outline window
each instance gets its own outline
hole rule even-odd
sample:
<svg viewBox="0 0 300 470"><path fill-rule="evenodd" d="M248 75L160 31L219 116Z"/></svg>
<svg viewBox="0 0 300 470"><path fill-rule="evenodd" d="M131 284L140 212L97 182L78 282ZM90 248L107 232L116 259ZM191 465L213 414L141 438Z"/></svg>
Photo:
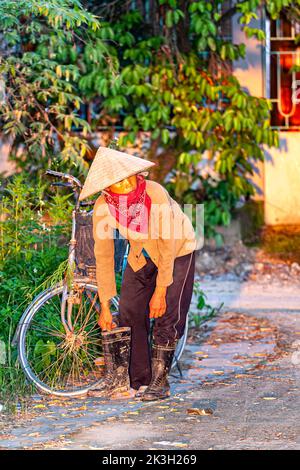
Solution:
<svg viewBox="0 0 300 470"><path fill-rule="evenodd" d="M295 39L300 33L300 23L293 24L283 15L277 20L271 20L269 26L269 55L269 91L268 95L274 105L271 114L271 125L275 128L285 130L300 130L300 45L297 46Z"/></svg>

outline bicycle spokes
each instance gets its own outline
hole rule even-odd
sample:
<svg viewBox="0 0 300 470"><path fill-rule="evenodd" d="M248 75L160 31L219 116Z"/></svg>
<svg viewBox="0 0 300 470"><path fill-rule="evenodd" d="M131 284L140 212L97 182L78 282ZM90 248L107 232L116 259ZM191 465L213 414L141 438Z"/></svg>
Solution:
<svg viewBox="0 0 300 470"><path fill-rule="evenodd" d="M30 367L41 382L54 389L72 390L78 388L87 387L100 380L104 370L99 365L102 352L100 330L97 323L100 309L98 294L81 287L78 291L74 285L71 294L67 299L67 322L63 322L61 314L62 310L62 303L65 299L63 295L55 295L44 304L35 315L29 326L26 338L26 348L27 356Z"/></svg>

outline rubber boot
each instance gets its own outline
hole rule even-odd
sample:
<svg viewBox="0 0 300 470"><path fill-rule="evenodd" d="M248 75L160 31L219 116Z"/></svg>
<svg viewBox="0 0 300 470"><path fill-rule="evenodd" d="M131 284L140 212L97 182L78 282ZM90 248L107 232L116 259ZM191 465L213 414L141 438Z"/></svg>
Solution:
<svg viewBox="0 0 300 470"><path fill-rule="evenodd" d="M143 401L152 401L164 399L170 397L170 388L168 380L168 375L170 371L176 347L176 344L168 346L160 346L154 344L152 350L152 376L150 384L140 398Z"/></svg>
<svg viewBox="0 0 300 470"><path fill-rule="evenodd" d="M130 388L129 374L128 373L130 353L131 331L130 327L121 327L108 331L102 332L102 343L104 356L105 374L103 380L90 389L88 393L89 396L100 397L110 397L115 394L119 393L128 392Z"/></svg>

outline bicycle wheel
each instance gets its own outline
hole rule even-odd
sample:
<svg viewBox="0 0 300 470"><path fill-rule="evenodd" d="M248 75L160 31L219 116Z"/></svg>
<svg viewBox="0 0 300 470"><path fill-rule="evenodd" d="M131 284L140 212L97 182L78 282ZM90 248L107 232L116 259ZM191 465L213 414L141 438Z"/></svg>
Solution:
<svg viewBox="0 0 300 470"><path fill-rule="evenodd" d="M66 333L61 317L61 306L63 286L59 285L47 290L36 298L28 308L19 326L19 338L18 347L20 363L28 379L35 384L40 391L59 396L78 396L86 393L90 388L101 380L103 374L101 365L102 345L100 330L97 324L100 306L96 285L77 282L72 287L73 291L72 314L72 322L73 328L72 333ZM118 298L113 298L112 303L112 314L118 314Z"/></svg>
<svg viewBox="0 0 300 470"><path fill-rule="evenodd" d="M174 368L177 364L181 357L185 347L187 339L188 334L188 330L189 326L188 318L187 316L184 333L182 337L179 340L177 344L173 360L172 365L171 367Z"/></svg>

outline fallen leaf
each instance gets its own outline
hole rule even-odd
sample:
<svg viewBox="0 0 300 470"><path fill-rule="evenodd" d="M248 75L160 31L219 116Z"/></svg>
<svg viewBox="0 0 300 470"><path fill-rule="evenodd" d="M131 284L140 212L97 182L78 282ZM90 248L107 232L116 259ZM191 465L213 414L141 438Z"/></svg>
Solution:
<svg viewBox="0 0 300 470"><path fill-rule="evenodd" d="M207 415L211 415L213 414L213 410L210 408L189 408L191 409L187 409L187 413L190 414L205 416Z"/></svg>
<svg viewBox="0 0 300 470"><path fill-rule="evenodd" d="M235 378L256 378L256 376L248 374L237 374L236 373Z"/></svg>

